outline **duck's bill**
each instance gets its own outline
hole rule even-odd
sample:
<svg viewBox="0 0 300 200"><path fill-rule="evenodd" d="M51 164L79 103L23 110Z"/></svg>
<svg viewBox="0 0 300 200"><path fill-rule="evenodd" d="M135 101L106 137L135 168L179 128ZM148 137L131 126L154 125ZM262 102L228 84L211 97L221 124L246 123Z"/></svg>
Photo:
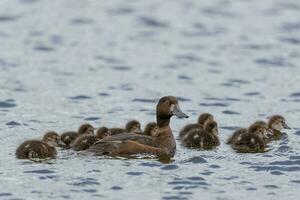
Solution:
<svg viewBox="0 0 300 200"><path fill-rule="evenodd" d="M179 106L177 105L174 106L173 114L179 118L188 118L189 116L182 112Z"/></svg>
<svg viewBox="0 0 300 200"><path fill-rule="evenodd" d="M284 122L283 127L285 129L292 129L285 123Z"/></svg>

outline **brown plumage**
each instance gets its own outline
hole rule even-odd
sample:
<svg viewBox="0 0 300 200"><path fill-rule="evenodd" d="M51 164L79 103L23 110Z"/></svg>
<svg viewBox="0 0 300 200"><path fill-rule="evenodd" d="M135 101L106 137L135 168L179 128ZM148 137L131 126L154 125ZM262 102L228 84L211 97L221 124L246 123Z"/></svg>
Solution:
<svg viewBox="0 0 300 200"><path fill-rule="evenodd" d="M61 140L64 144L65 145L61 147L70 148L71 148L72 141L73 142L74 142L76 138L84 134L88 134L93 133L94 129L95 128L91 125L87 123L85 123L80 126L77 132L73 131L64 132L61 136Z"/></svg>
<svg viewBox="0 0 300 200"><path fill-rule="evenodd" d="M152 136L157 136L158 132L158 127L156 122L151 122L149 123L145 126L143 134L145 135Z"/></svg>
<svg viewBox="0 0 300 200"><path fill-rule="evenodd" d="M226 143L228 144L232 144L238 142L236 141L240 140L242 134L243 134L247 133L247 129L245 128L241 128L237 130L228 138L228 139Z"/></svg>
<svg viewBox="0 0 300 200"><path fill-rule="evenodd" d="M191 130L194 129L203 129L203 127L206 121L214 121L214 117L211 114L207 113L202 113L198 118L198 119L197 123L189 124L182 128L180 132L179 133L179 138L181 138Z"/></svg>
<svg viewBox="0 0 300 200"><path fill-rule="evenodd" d="M96 135L92 134L84 134L76 138L72 145L73 150L78 151L82 151L87 149L95 143L100 140L110 135L109 133L109 129L105 127L102 127L97 130Z"/></svg>
<svg viewBox="0 0 300 200"><path fill-rule="evenodd" d="M184 118L188 117L179 108L177 99L172 96L167 96L160 99L157 105L156 110L158 130L158 135L155 137L129 133L130 134L121 134L105 138L90 147L87 151L95 154L96 155L106 155L115 156L120 155L145 154L151 154L159 156L162 155L167 154L170 156L174 156L176 149L176 145L175 140L169 125L170 119L173 115L175 115L180 118Z"/></svg>
<svg viewBox="0 0 300 200"><path fill-rule="evenodd" d="M280 140L282 138L283 134L281 131L284 129L291 129L286 123L286 122L285 118L279 115L274 115L269 119L268 126L270 130L269 135L269 141L278 140Z"/></svg>
<svg viewBox="0 0 300 200"><path fill-rule="evenodd" d="M19 159L40 159L51 158L55 158L56 154L56 150L55 147L59 144L60 140L60 136L55 132L50 131L52 132L47 132L44 136L42 140L29 140L24 142L17 148L16 153L16 157Z"/></svg>
<svg viewBox="0 0 300 200"><path fill-rule="evenodd" d="M207 121L204 126L204 129L193 129L191 130L186 134L184 136L181 140L183 145L186 147L191 148L210 149L220 145L219 137L218 136L218 127L216 122L212 121Z"/></svg>

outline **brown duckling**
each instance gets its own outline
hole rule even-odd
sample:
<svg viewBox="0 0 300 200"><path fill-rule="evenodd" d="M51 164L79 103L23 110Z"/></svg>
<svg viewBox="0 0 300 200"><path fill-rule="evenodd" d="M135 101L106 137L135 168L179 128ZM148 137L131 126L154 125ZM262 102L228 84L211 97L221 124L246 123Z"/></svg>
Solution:
<svg viewBox="0 0 300 200"><path fill-rule="evenodd" d="M123 133L135 133L140 134L142 133L141 128L140 122L139 122L136 120L130 120L130 121L126 123L125 128L113 128L109 129L111 133L111 135L115 135Z"/></svg>
<svg viewBox="0 0 300 200"><path fill-rule="evenodd" d="M95 154L96 155L123 156L138 154L149 154L159 156L163 155L174 156L176 149L176 143L171 129L169 125L170 121L170 118L174 115L180 118L187 118L188 116L181 111L178 104L176 97L170 96L165 96L160 99L157 105L156 110L158 133L156 137L130 133L120 134L105 138L99 141L95 144L90 147L87 151Z"/></svg>
<svg viewBox="0 0 300 200"><path fill-rule="evenodd" d="M269 137L270 141L275 140L280 140L282 138L283 134L281 131L284 129L291 129L286 123L286 122L285 118L279 115L274 115L269 119L268 126L270 130L270 132Z"/></svg>
<svg viewBox="0 0 300 200"><path fill-rule="evenodd" d="M265 149L266 147L266 143L264 138L266 134L266 129L260 125L259 124L255 124L253 125L248 129L247 133L242 134L239 140L232 144L232 147L236 150L240 152L247 153L261 151Z"/></svg>
<svg viewBox="0 0 300 200"><path fill-rule="evenodd" d="M96 134L96 138L100 140L106 137L111 135L111 134L110 130L106 127L101 127L97 129Z"/></svg>
<svg viewBox="0 0 300 200"><path fill-rule="evenodd" d="M183 136L188 133L190 130L199 128L202 129L203 129L203 127L206 121L214 121L214 116L209 113L202 113L199 117L197 123L189 124L182 128L180 132L179 133L179 138L185 137Z"/></svg>
<svg viewBox="0 0 300 200"><path fill-rule="evenodd" d="M267 133L268 127L266 122L262 121L255 121L248 129L244 128L241 128L234 132L228 139L226 143L229 144L234 144L238 142L241 138L242 134L245 134L249 132L256 132L256 129L264 129L261 131L265 133L264 134L263 139L267 140Z"/></svg>
<svg viewBox="0 0 300 200"><path fill-rule="evenodd" d="M233 144L240 140L241 139L241 135L247 133L247 129L245 128L241 128L237 130L236 130L228 139L226 143L227 144Z"/></svg>
<svg viewBox="0 0 300 200"><path fill-rule="evenodd" d="M71 148L72 141L73 142L74 142L76 138L84 134L90 134L94 132L94 128L91 124L87 123L83 123L79 128L77 132L75 131L71 131L65 132L61 135L61 139L64 144L63 148L64 147L67 148Z"/></svg>
<svg viewBox="0 0 300 200"><path fill-rule="evenodd" d="M209 149L213 149L212 148L220 145L220 143L218 135L218 126L216 122L214 121L206 121L204 125L204 129L194 129L190 130L187 134L185 134L181 141L184 146L191 148Z"/></svg>
<svg viewBox="0 0 300 200"><path fill-rule="evenodd" d="M55 148L60 142L60 136L55 132L50 131L52 132L48 132L44 135L42 140L29 140L24 142L17 148L16 153L16 157L19 159L38 159L55 158L56 154L57 153Z"/></svg>
<svg viewBox="0 0 300 200"><path fill-rule="evenodd" d="M156 122L151 122L147 124L144 129L144 135L153 136L157 136L158 132L158 127Z"/></svg>
<svg viewBox="0 0 300 200"><path fill-rule="evenodd" d="M82 151L87 149L95 143L100 140L110 135L109 129L105 127L102 127L97 130L96 135L92 134L84 134L76 138L72 145L73 150L78 151Z"/></svg>
<svg viewBox="0 0 300 200"><path fill-rule="evenodd" d="M132 120L128 122L125 127L127 133L133 133L140 134L142 133L141 129L141 125L139 121L135 120Z"/></svg>

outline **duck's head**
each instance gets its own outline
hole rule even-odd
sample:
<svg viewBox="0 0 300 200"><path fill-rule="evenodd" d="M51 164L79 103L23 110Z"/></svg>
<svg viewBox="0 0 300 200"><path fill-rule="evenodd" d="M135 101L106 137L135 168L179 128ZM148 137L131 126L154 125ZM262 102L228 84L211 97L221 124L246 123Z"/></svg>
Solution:
<svg viewBox="0 0 300 200"><path fill-rule="evenodd" d="M212 115L209 113L203 113L199 116L198 121L198 123L202 125L204 125L206 121L214 121L214 119L213 115Z"/></svg>
<svg viewBox="0 0 300 200"><path fill-rule="evenodd" d="M125 128L128 133L140 133L141 131L141 125L139 121L135 120L133 120L129 121L126 125Z"/></svg>
<svg viewBox="0 0 300 200"><path fill-rule="evenodd" d="M272 116L269 120L269 125L268 123L269 128L279 131L281 131L283 129L291 129L286 123L286 122L285 118L279 115L276 115Z"/></svg>
<svg viewBox="0 0 300 200"><path fill-rule="evenodd" d="M147 124L144 131L145 134L151 136L157 136L158 132L158 128L157 123L153 122L151 122Z"/></svg>
<svg viewBox="0 0 300 200"><path fill-rule="evenodd" d="M174 115L178 117L179 118L189 118L187 117L189 116L182 112L179 106L177 98L173 96L165 96L160 99L157 105L156 110L157 116L162 119L169 119Z"/></svg>
<svg viewBox="0 0 300 200"><path fill-rule="evenodd" d="M48 132L47 131L43 137L43 140L47 145L51 147L55 147L62 143L60 136L58 133L51 131Z"/></svg>
<svg viewBox="0 0 300 200"><path fill-rule="evenodd" d="M96 133L96 138L98 139L102 139L110 135L111 135L109 129L106 127L102 127L98 128L98 129Z"/></svg>
<svg viewBox="0 0 300 200"><path fill-rule="evenodd" d="M95 128L90 124L89 123L85 123L83 124L79 127L78 132L80 135L85 134L94 134L94 132Z"/></svg>
<svg viewBox="0 0 300 200"><path fill-rule="evenodd" d="M248 128L248 132L250 133L254 133L260 136L260 137L265 139L269 137L267 135L268 131L268 127L266 123L262 121L258 121L254 123Z"/></svg>
<svg viewBox="0 0 300 200"><path fill-rule="evenodd" d="M216 122L214 121L207 121L204 125L204 130L206 130L206 131L215 135L218 135L218 126Z"/></svg>

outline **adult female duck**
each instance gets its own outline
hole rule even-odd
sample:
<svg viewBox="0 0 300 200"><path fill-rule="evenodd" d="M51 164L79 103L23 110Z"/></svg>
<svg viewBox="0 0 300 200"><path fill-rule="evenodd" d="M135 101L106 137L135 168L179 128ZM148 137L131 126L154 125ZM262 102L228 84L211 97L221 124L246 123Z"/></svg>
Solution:
<svg viewBox="0 0 300 200"><path fill-rule="evenodd" d="M124 156L132 155L137 154L150 154L159 156L164 155L174 156L176 149L176 145L174 137L171 129L169 125L170 121L170 118L174 115L180 118L187 118L188 116L182 112L178 104L176 97L170 96L165 96L160 99L157 105L156 109L156 113L158 130L158 134L155 136L148 136L130 133L120 134L113 136L104 138L89 148L87 151L95 154L95 155Z"/></svg>

